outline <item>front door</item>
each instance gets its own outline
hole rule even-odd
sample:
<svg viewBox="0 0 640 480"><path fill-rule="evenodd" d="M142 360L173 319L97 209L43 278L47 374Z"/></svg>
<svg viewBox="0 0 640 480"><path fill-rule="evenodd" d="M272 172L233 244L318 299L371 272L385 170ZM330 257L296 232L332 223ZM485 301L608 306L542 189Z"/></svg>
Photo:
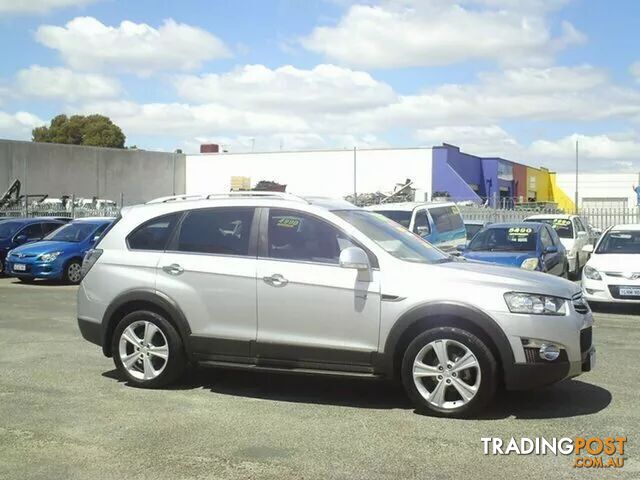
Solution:
<svg viewBox="0 0 640 480"><path fill-rule="evenodd" d="M256 337L256 264L255 245L251 247L251 228L255 210L251 207L221 207L194 210L187 212L171 242L158 263L156 286L158 291L167 293L181 308L190 325L194 352L204 353L249 356L251 343Z"/></svg>
<svg viewBox="0 0 640 480"><path fill-rule="evenodd" d="M363 281L357 270L339 267L339 257L341 249L356 245L354 241L336 227L325 220L307 213L289 209L264 209L261 230L257 271L258 313L258 330L256 352L258 357L308 362L366 365L371 364L371 353L377 350L380 319L380 295L379 270L373 270L372 281Z"/></svg>
<svg viewBox="0 0 640 480"><path fill-rule="evenodd" d="M545 248L555 246L560 249L561 245L555 245L553 238L547 226L543 226L540 230L540 239L542 250L543 271L555 275L560 276L565 268L564 261L564 257L559 251L548 253L544 253Z"/></svg>

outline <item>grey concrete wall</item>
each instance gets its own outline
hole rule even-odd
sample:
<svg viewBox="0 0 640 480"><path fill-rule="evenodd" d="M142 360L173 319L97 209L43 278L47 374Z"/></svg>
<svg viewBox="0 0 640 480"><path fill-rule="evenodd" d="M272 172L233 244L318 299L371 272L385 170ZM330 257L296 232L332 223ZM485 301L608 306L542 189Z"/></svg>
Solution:
<svg viewBox="0 0 640 480"><path fill-rule="evenodd" d="M0 194L4 192L14 178L18 178L22 183L21 194L48 194L51 198L74 194L78 197L90 198L94 196L119 202L122 193L125 205L141 203L160 196L185 193L186 163L184 154L51 144L6 140L0 140Z"/></svg>

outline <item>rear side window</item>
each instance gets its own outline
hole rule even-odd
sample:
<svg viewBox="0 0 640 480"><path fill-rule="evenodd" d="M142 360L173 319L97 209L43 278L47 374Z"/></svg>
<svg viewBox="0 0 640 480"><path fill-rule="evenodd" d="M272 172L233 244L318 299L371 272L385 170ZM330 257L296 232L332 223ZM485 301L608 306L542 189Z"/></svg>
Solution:
<svg viewBox="0 0 640 480"><path fill-rule="evenodd" d="M464 223L457 207L453 206L443 206L441 207L437 207L429 208L429 212L434 222L436 229L440 233L464 229Z"/></svg>
<svg viewBox="0 0 640 480"><path fill-rule="evenodd" d="M144 250L161 251L165 250L167 243L182 212L177 212L167 215L161 216L146 222L136 229L128 236L127 241L129 248L133 250Z"/></svg>
<svg viewBox="0 0 640 480"><path fill-rule="evenodd" d="M41 226L43 226L43 232L45 236L54 231L60 228L60 227L64 225L60 223L45 223Z"/></svg>
<svg viewBox="0 0 640 480"><path fill-rule="evenodd" d="M431 232L430 226L428 220L426 210L421 210L416 213L414 224L414 232L423 238L428 236Z"/></svg>
<svg viewBox="0 0 640 480"><path fill-rule="evenodd" d="M177 250L183 252L219 254L247 256L249 252L249 247L251 226L254 214L254 208L232 207L190 211L181 224L177 242Z"/></svg>

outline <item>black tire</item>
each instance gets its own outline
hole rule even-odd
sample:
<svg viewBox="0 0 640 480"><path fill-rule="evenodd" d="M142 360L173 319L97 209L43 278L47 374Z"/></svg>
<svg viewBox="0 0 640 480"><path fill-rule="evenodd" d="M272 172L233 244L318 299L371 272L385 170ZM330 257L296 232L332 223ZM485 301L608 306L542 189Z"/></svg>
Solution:
<svg viewBox="0 0 640 480"><path fill-rule="evenodd" d="M483 341L466 330L450 327L439 327L425 331L418 336L408 345L403 358L401 370L402 383L409 397L412 401L418 412L442 417L465 418L473 416L482 410L494 397L498 383L498 367L497 362L491 351ZM429 402L419 391L414 382L413 373L414 360L424 346L438 339L446 339L453 340L462 344L474 354L478 362L480 371L480 383L474 396L466 404L452 408L441 408Z"/></svg>
<svg viewBox="0 0 640 480"><path fill-rule="evenodd" d="M154 312L141 310L133 312L127 315L119 322L114 331L112 339L112 352L115 365L121 375L127 379L129 383L135 386L145 388L157 388L165 386L173 382L181 376L186 366L187 362L181 337L173 325L162 316ZM157 377L148 380L137 378L128 371L125 367L120 356L120 338L125 329L136 322L150 322L160 329L166 340L168 348L168 356L165 367Z"/></svg>
<svg viewBox="0 0 640 480"><path fill-rule="evenodd" d="M73 259L66 264L64 269L63 280L65 283L74 284L79 284L81 280L81 276L77 276L77 272L81 272L82 265L81 261L77 259Z"/></svg>

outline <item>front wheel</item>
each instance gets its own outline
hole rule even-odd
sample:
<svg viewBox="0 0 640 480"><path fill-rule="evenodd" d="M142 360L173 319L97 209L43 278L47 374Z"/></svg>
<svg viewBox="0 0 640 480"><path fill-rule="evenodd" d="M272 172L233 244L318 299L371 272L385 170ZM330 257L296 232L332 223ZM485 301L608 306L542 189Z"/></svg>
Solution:
<svg viewBox="0 0 640 480"><path fill-rule="evenodd" d="M465 330L451 327L439 327L421 333L409 344L403 358L401 375L404 387L418 411L446 417L469 417L478 412L492 400L497 386L497 363L492 353L482 340Z"/></svg>
<svg viewBox="0 0 640 480"><path fill-rule="evenodd" d="M64 281L68 283L75 284L79 284L82 278L82 266L81 261L77 260L71 260L66 266L64 272Z"/></svg>
<svg viewBox="0 0 640 480"><path fill-rule="evenodd" d="M146 311L135 311L125 316L117 325L112 338L112 350L115 365L122 375L126 377L130 383L136 386L146 388L155 388L164 386L176 380L184 370L186 362L182 341L176 329L162 316L154 312Z"/></svg>

